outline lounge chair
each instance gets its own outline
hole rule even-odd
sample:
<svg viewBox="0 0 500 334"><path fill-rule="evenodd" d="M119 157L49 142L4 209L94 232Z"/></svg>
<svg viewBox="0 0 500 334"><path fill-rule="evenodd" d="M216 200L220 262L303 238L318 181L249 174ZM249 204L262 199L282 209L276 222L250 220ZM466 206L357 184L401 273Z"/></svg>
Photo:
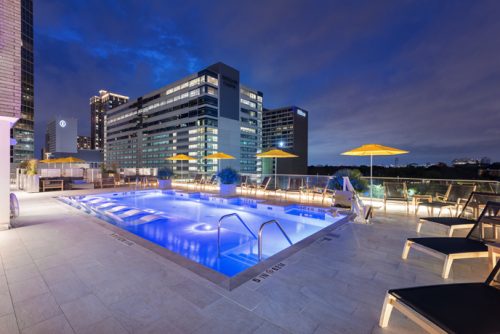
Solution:
<svg viewBox="0 0 500 334"><path fill-rule="evenodd" d="M403 314L416 323L429 333L472 333L476 334L491 333L500 333L500 263L499 261L485 282L472 283L447 284L394 289L388 291L385 298L379 322L379 327L387 327L393 308L397 309Z"/></svg>
<svg viewBox="0 0 500 334"><path fill-rule="evenodd" d="M242 194L244 190L248 192L250 184L250 180L249 176L245 175L242 175L240 179L240 193Z"/></svg>
<svg viewBox="0 0 500 334"><path fill-rule="evenodd" d="M384 212L386 212L387 201L398 202L403 202L406 206L407 214L409 211L409 199L408 194L407 187L405 182L383 182L384 190Z"/></svg>
<svg viewBox="0 0 500 334"><path fill-rule="evenodd" d="M305 192L304 190L303 179L302 177L290 177L287 186L287 188L283 190L285 194L285 200L287 199L289 194L298 194L299 196L299 202L301 202L302 196Z"/></svg>
<svg viewBox="0 0 500 334"><path fill-rule="evenodd" d="M189 181L188 184L188 189L190 184L195 186L193 187L195 188L200 185L201 185L204 179L204 176L201 174L196 174L193 180Z"/></svg>
<svg viewBox="0 0 500 334"><path fill-rule="evenodd" d="M418 250L432 256L445 260L442 275L443 278L448 278L453 261L457 259L475 258L488 257L488 248L484 242L499 242L500 216L500 202L488 202L471 230L466 237L462 238L458 237L441 237L411 238L407 239L403 251L402 258L406 260L411 248Z"/></svg>
<svg viewBox="0 0 500 334"><path fill-rule="evenodd" d="M314 203L314 201L317 195L321 196L322 200L321 202L323 205L326 198L330 198L334 195L335 189L336 184L337 186L337 181L333 178L328 178L330 179L326 180L325 184L322 186L317 185L310 188L309 187L308 193L312 194L312 200Z"/></svg>
<svg viewBox="0 0 500 334"><path fill-rule="evenodd" d="M416 228L417 233L420 233L423 223L432 223L444 226L447 230L447 234L450 238L455 230L464 229L471 229L475 223L480 211L483 210L488 201L500 202L500 194L481 192L472 192L460 213L457 217L426 217L420 218Z"/></svg>
<svg viewBox="0 0 500 334"><path fill-rule="evenodd" d="M435 198L433 198L431 202L421 202L417 205L416 212L418 212L419 208L423 206L427 207L429 213L429 209L433 215L434 209L439 209L438 218L444 209L448 209L451 217L454 209L458 216L459 208L465 203L467 198L469 198L470 194L475 190L476 186L472 184L465 185L463 184L450 184L445 194L436 193Z"/></svg>
<svg viewBox="0 0 500 334"><path fill-rule="evenodd" d="M201 186L204 188L202 189L206 189L207 186L216 186L218 181L217 179L217 175L215 174L214 174L209 178L211 179L205 179L203 182L202 180Z"/></svg>
<svg viewBox="0 0 500 334"><path fill-rule="evenodd" d="M271 177L269 176L265 176L262 180L260 184L256 185L250 185L249 188L254 190L256 196L258 191L262 191L265 193L268 189L271 179Z"/></svg>

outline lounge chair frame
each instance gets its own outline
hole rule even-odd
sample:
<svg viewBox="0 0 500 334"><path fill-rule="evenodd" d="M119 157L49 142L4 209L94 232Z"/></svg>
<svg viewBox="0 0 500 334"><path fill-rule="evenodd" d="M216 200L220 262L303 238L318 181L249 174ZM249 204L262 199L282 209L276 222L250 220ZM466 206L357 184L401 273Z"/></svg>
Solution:
<svg viewBox="0 0 500 334"><path fill-rule="evenodd" d="M402 255L402 259L405 260L408 258L409 252L411 248L415 249L424 253L440 259L444 259L444 264L441 276L446 280L449 276L450 271L454 260L460 259L489 257L488 250L476 252L457 253L451 254L445 254L433 249L420 244L414 242L410 240L406 240ZM489 203L498 204L494 202L488 202L485 208L480 215L473 226L473 227L465 238L468 239L471 235L474 229L481 221L488 209ZM493 227L495 228L495 236L497 232L497 227ZM483 232L484 230L484 226L482 226Z"/></svg>
<svg viewBox="0 0 500 334"><path fill-rule="evenodd" d="M462 198L457 198L456 201L450 202L449 199L452 193L453 187L462 186L471 186L472 188L471 193L475 191L477 186L476 184L450 184L447 189L446 193L442 194L436 193L435 196L435 200L432 200L432 202L422 202L418 203L415 209L416 214L422 205L427 206L427 210L429 215L433 215L434 211L434 207L431 205L425 205L431 203L439 203L444 204L439 208L438 217L440 216L444 209L448 209L451 217L454 208L457 213L462 204L464 203Z"/></svg>
<svg viewBox="0 0 500 334"><path fill-rule="evenodd" d="M379 321L379 326L383 328L387 327L393 310L394 308L428 332L434 334L442 334L447 332L430 320L394 296L388 291L386 294ZM498 262L484 283L487 285L491 285L496 275L500 269L500 262Z"/></svg>
<svg viewBox="0 0 500 334"><path fill-rule="evenodd" d="M404 202L406 205L406 210L408 214L409 212L409 207L410 203L406 182L384 182L384 212L386 212L387 202L391 201L400 202ZM401 197L388 197L387 194L387 185L390 184L402 184L403 189L402 190L403 196Z"/></svg>
<svg viewBox="0 0 500 334"><path fill-rule="evenodd" d="M481 192L473 192L469 196L460 213L457 217L464 217L468 206L474 196L480 195L489 196L499 196L500 199L500 194ZM460 224L447 226L445 227L447 234L451 238L456 230L467 229L471 230L474 226L474 222L470 224ZM425 217L423 218L419 218L419 222L417 224L416 232L419 234L424 223L430 223L438 225L442 225L425 219L430 217Z"/></svg>

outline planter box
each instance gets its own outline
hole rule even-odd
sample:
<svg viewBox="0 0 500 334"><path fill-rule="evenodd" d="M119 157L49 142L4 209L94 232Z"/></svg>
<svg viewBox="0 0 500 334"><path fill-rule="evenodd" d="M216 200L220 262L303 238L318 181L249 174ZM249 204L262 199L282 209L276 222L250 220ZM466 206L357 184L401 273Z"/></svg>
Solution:
<svg viewBox="0 0 500 334"><path fill-rule="evenodd" d="M25 189L27 192L34 193L40 192L40 179L39 175L28 175L27 174L26 179Z"/></svg>
<svg viewBox="0 0 500 334"><path fill-rule="evenodd" d="M219 192L221 196L232 196L236 195L236 184L220 184Z"/></svg>
<svg viewBox="0 0 500 334"><path fill-rule="evenodd" d="M172 180L170 179L166 180L158 180L158 185L159 189L172 189Z"/></svg>

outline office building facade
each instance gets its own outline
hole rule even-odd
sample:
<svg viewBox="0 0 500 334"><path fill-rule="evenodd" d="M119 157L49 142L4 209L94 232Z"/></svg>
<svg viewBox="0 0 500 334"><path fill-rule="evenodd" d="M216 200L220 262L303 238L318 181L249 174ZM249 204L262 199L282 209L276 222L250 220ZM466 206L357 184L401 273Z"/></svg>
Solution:
<svg viewBox="0 0 500 334"><path fill-rule="evenodd" d="M20 14L21 34L22 43L21 50L21 62L20 66L21 72L21 82L19 95L21 106L21 116L15 125L11 130L11 137L15 139L10 148L10 162L15 164L34 158L34 67L33 44L33 0L22 0L13 2L13 5L20 5Z"/></svg>
<svg viewBox="0 0 500 334"><path fill-rule="evenodd" d="M91 140L90 136L80 136L80 134L77 138L77 149L80 150L90 150L91 148Z"/></svg>
<svg viewBox="0 0 500 334"><path fill-rule="evenodd" d="M280 108L264 110L263 114L262 137L263 147L264 151L270 149L277 148L295 154L298 158L281 159L278 163L278 168L276 172L279 174L307 174L308 156L308 111L296 106L289 106ZM264 159L263 173L272 175L275 171L275 163L274 159Z"/></svg>
<svg viewBox="0 0 500 334"><path fill-rule="evenodd" d="M47 124L45 139L45 153L77 153L77 132L78 130L77 119L73 118L68 118L56 117Z"/></svg>
<svg viewBox="0 0 500 334"><path fill-rule="evenodd" d="M184 153L196 159L182 164L185 172L213 173L217 171L217 161L202 158L216 152L223 152L234 156L236 160L223 160L219 162L221 167L230 166L242 172L261 173L261 162L254 156L261 151L261 134L263 93L241 85L239 71L222 63L217 63L166 86L106 112L105 129L106 136L104 156L106 164L114 164L123 168L151 168L171 166L175 173L181 173L181 162L165 162L165 158Z"/></svg>
<svg viewBox="0 0 500 334"><path fill-rule="evenodd" d="M107 111L129 101L129 97L104 90L99 90L99 96L94 96L90 98L91 124L91 149L103 150L104 145L104 116Z"/></svg>
<svg viewBox="0 0 500 334"><path fill-rule="evenodd" d="M21 0L0 0L0 20L1 24L0 35L0 145L0 230L7 229L10 223L10 208L9 204L10 186L10 165L12 157L12 148L15 144L15 140L12 136L11 129L21 116L22 84L22 29Z"/></svg>

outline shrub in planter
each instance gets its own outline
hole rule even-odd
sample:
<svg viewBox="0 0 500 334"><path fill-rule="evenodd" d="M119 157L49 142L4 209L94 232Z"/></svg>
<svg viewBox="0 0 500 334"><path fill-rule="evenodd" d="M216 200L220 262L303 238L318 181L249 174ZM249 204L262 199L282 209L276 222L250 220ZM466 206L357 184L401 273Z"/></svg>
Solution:
<svg viewBox="0 0 500 334"><path fill-rule="evenodd" d="M238 172L234 168L227 167L218 172L217 176L220 180L220 194L223 196L230 196L236 194L236 184L240 177Z"/></svg>
<svg viewBox="0 0 500 334"><path fill-rule="evenodd" d="M172 181L171 178L173 174L172 170L168 168L161 168L160 170L159 168L157 175L159 188L164 189L171 189L172 185Z"/></svg>

